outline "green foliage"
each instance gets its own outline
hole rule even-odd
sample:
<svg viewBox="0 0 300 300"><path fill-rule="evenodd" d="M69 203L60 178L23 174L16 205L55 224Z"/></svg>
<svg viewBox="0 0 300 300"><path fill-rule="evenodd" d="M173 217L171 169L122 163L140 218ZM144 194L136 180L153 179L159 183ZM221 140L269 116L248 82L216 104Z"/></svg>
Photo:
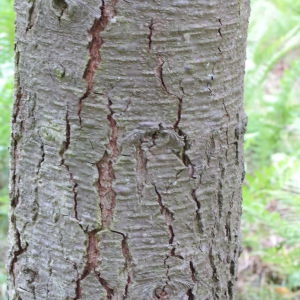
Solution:
<svg viewBox="0 0 300 300"><path fill-rule="evenodd" d="M244 242L244 246L249 256L259 257L262 266L278 274L276 283L270 276L265 281L257 285L250 281L244 280L240 299L294 299L295 294L300 287L300 252L299 248L300 232L299 220L300 208L300 192L299 188L300 168L300 117L299 88L300 60L298 59L300 52L300 2L289 0L252 0L252 14L250 19L245 84L245 107L249 117L248 130L245 136L246 178L243 193L244 198L242 223ZM282 289L276 285L283 285Z"/></svg>
<svg viewBox="0 0 300 300"><path fill-rule="evenodd" d="M0 8L1 6L0 15L0 57L0 112L1 110L0 119L0 220L1 230L5 232L7 227L7 216L8 198L7 194L8 174L8 151L10 131L10 115L13 91L13 25L14 15L12 7L12 1L4 0L0 0Z"/></svg>
<svg viewBox="0 0 300 300"><path fill-rule="evenodd" d="M0 0L0 82L0 258L0 299L5 299L6 276L4 264L4 260L6 256L6 243L8 204L9 203L8 198L8 151L10 132L10 116L13 94L13 56L14 34L14 20L13 1L9 0Z"/></svg>

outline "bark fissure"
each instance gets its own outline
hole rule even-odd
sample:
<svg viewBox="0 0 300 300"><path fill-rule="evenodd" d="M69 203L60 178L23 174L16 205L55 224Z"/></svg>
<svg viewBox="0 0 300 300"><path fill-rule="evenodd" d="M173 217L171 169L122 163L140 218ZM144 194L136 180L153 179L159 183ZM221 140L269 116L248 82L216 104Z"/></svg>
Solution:
<svg viewBox="0 0 300 300"><path fill-rule="evenodd" d="M177 117L173 125L174 130L177 131L179 130L178 126L181 120L181 115L183 99L184 91L181 85L179 85L183 95L181 96L179 96L170 91L166 85L164 78L163 68L165 63L165 62L161 56L157 54L157 58L158 64L156 68L156 75L160 82L162 88L167 94L172 96L176 98L178 102Z"/></svg>
<svg viewBox="0 0 300 300"><path fill-rule="evenodd" d="M99 282L106 291L106 300L112 300L114 295L114 290L110 287L108 282L102 277L101 276L100 272L95 271L95 274Z"/></svg>
<svg viewBox="0 0 300 300"><path fill-rule="evenodd" d="M96 19L91 27L88 32L91 37L91 40L89 44L89 55L90 57L88 62L84 71L83 78L86 82L86 89L83 95L79 98L78 111L78 115L80 126L82 123L81 113L83 108L83 102L91 93L93 88L94 82L94 77L97 69L101 62L101 57L100 50L104 42L103 38L101 36L101 32L103 32L107 26L111 17L115 15L110 16L106 8L106 4L104 0L102 0L101 3L100 10L101 14L100 18ZM117 1L113 1L112 5L115 5ZM115 12L112 8L111 13Z"/></svg>
<svg viewBox="0 0 300 300"><path fill-rule="evenodd" d="M18 153L17 155L18 149L18 143L14 136L12 138L12 142L13 148L12 146L13 168L13 172L11 178L12 178L11 189L11 204L12 208L14 208L18 205L19 201L19 191L17 187L17 183L16 164L17 159Z"/></svg>
<svg viewBox="0 0 300 300"><path fill-rule="evenodd" d="M212 280L215 284L211 288L213 296L217 299L219 299L218 293L219 287L220 282L219 279L217 268L214 255L213 254L212 246L211 245L209 252L209 256L208 254L210 264L212 271Z"/></svg>
<svg viewBox="0 0 300 300"><path fill-rule="evenodd" d="M65 167L69 175L69 179L72 185L73 202L74 214L75 219L79 221L77 208L78 206L78 184L74 178L74 174L71 172L70 167L66 162L65 159L65 154L68 149L69 149L71 141L71 127L69 117L69 112L67 107L65 117L65 139L62 144L59 154L61 158L60 165Z"/></svg>
<svg viewBox="0 0 300 300"><path fill-rule="evenodd" d="M23 94L22 87L18 86L16 94L16 99L14 105L14 107L12 117L12 122L14 125L17 121L18 116L20 111L21 104L21 100L23 96ZM16 67L18 67L17 65Z"/></svg>
<svg viewBox="0 0 300 300"><path fill-rule="evenodd" d="M12 276L13 282L14 287L16 283L16 277L14 272L15 266L16 262L17 263L19 256L20 256L26 251L28 247L28 243L26 241L24 247L22 247L21 238L21 236L16 224L16 219L14 215L12 215L11 218L11 222L13 226L15 237L16 242L17 250L13 251L11 260L9 266L9 274Z"/></svg>
<svg viewBox="0 0 300 300"><path fill-rule="evenodd" d="M174 220L174 215L170 210L169 208L164 205L162 201L162 197L155 184L153 184L157 197L157 201L159 205L161 214L162 215L165 217L165 222L166 220L167 227L169 234L169 245L171 241L173 243L174 238L174 234L173 230L172 223Z"/></svg>
<svg viewBox="0 0 300 300"><path fill-rule="evenodd" d="M26 33L34 26L35 18L35 10L36 0L31 1L31 3L32 3L28 11L28 19L26 29Z"/></svg>
<svg viewBox="0 0 300 300"><path fill-rule="evenodd" d="M168 294L167 293L166 288L168 287L171 280L169 273L170 266L167 262L170 257L175 257L182 260L184 259L181 255L177 254L176 253L176 247L174 246L175 232L174 234L173 221L175 220L173 211L172 213L169 208L163 204L162 197L156 185L154 184L153 184L155 192L157 196L157 201L160 207L160 214L164 216L167 227L167 229L169 237L168 243L171 248L170 252L166 256L164 260L164 265L166 269L166 273L165 275L167 279L164 286L163 287L160 292L155 296L164 297ZM157 298L160 299L164 299L162 298Z"/></svg>
<svg viewBox="0 0 300 300"><path fill-rule="evenodd" d="M136 145L136 168L137 176L136 174L137 182L137 191L140 199L142 199L144 190L144 187L146 183L147 177L147 163L148 161L145 155L145 153L143 149L142 148L142 142Z"/></svg>
<svg viewBox="0 0 300 300"><path fill-rule="evenodd" d="M183 96L179 96L170 91L167 87L164 80L163 69L165 62L161 57L160 55L157 55L158 64L156 68L156 75L160 82L162 88L167 94L176 98L178 102L177 114L176 119L173 125L173 130L179 135L180 139L184 141L184 146L183 144L182 151L177 156L182 160L183 164L187 167L189 171L189 175L191 178L195 178L195 166L194 166L186 152L190 147L187 135L179 128L179 124L181 120L183 102L184 90L180 82L179 86Z"/></svg>
<svg viewBox="0 0 300 300"><path fill-rule="evenodd" d="M202 214L201 209L201 204L196 195L196 193L197 189L192 189L191 194L192 199L193 199L196 204L197 208L196 211L196 216L197 228L199 229L199 233L202 234L204 233L204 227Z"/></svg>
<svg viewBox="0 0 300 300"><path fill-rule="evenodd" d="M179 152L179 157L182 161L184 165L188 168L189 177L195 179L195 167L191 160L187 154L188 149L189 151L190 146L187 135L185 134L184 133L181 129L177 128L178 135L183 139L184 143L184 144L180 153Z"/></svg>
<svg viewBox="0 0 300 300"><path fill-rule="evenodd" d="M109 142L106 146L106 149L101 159L97 162L95 164L98 172L97 189L99 197L99 204L101 212L101 222L103 228L109 228L113 217L113 212L116 205L116 193L113 188L113 181L115 178L113 167L113 160L119 155L119 151L117 143L118 135L118 130L116 121L113 116L114 112L112 109L112 101L108 96L108 107L110 114L107 115L107 119L110 127L110 131Z"/></svg>
<svg viewBox="0 0 300 300"><path fill-rule="evenodd" d="M45 145L40 135L41 134L38 134L40 141L41 158L40 159L38 162L37 166L37 170L36 175L38 176L42 167L43 162L44 164L45 158Z"/></svg>
<svg viewBox="0 0 300 300"><path fill-rule="evenodd" d="M168 89L165 83L163 73L163 67L165 63L165 62L161 56L159 55L157 55L157 61L158 63L156 69L156 75L160 82L161 87L167 94L171 95L171 94Z"/></svg>
<svg viewBox="0 0 300 300"><path fill-rule="evenodd" d="M82 290L81 292L81 281L85 279L89 274L93 273L96 278L100 284L105 290L107 295L106 298L107 300L111 300L114 294L114 290L110 287L107 281L102 277L100 272L96 270L99 260L100 255L100 251L98 247L98 241L97 234L100 230L98 229L86 232L88 239L86 254L87 258L86 259L86 263L83 269L82 274L78 277L76 281L75 292L76 293L75 300L81 299ZM77 271L77 266L75 268Z"/></svg>
<svg viewBox="0 0 300 300"><path fill-rule="evenodd" d="M132 255L131 255L128 243L128 236L123 233L118 231L113 230L111 231L122 236L121 246L122 254L124 258L124 269L127 273L127 281L124 290L124 298L125 300L128 296L128 294L129 288L133 278L132 263Z"/></svg>
<svg viewBox="0 0 300 300"><path fill-rule="evenodd" d="M67 2L64 0L53 0L53 7L58 10L59 10L58 21L61 22L61 19L64 13L68 8L69 7Z"/></svg>
<svg viewBox="0 0 300 300"><path fill-rule="evenodd" d="M152 39L154 28L154 21L152 17L150 23L148 27L149 31L149 34L147 35L148 41L148 49L151 50L152 48Z"/></svg>
<svg viewBox="0 0 300 300"><path fill-rule="evenodd" d="M193 295L192 289L188 289L187 293L188 299L189 300L194 300L195 298L194 293Z"/></svg>
<svg viewBox="0 0 300 300"><path fill-rule="evenodd" d="M222 181L220 178L219 181L217 191L217 198L218 208L218 212L219 218L221 218L223 210L223 203L224 199L222 191Z"/></svg>
<svg viewBox="0 0 300 300"><path fill-rule="evenodd" d="M222 39L223 37L222 32L221 32L223 24L222 25L222 21L220 17L218 20L218 21L220 25L220 27L218 29L218 34L219 34Z"/></svg>

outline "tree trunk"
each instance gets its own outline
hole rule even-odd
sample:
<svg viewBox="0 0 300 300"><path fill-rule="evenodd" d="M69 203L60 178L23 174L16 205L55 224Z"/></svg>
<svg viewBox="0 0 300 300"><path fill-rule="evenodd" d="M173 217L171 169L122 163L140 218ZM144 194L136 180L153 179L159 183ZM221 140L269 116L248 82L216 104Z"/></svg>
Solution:
<svg viewBox="0 0 300 300"><path fill-rule="evenodd" d="M16 94L12 119L10 251L8 265L9 278L8 299L15 299L208 299L234 299L240 243L241 185L243 178L243 136L246 120L242 106L246 32L249 7L248 0L193 1L183 0L151 0L145 1L105 0L34 0L30 1L16 0Z"/></svg>

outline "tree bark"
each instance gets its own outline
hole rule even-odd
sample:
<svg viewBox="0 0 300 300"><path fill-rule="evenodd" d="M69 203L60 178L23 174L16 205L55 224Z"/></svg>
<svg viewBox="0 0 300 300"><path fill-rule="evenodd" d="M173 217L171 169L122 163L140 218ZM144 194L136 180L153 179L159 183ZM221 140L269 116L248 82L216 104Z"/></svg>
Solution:
<svg viewBox="0 0 300 300"><path fill-rule="evenodd" d="M243 179L243 136L246 120L242 107L246 33L249 8L248 0L191 1L185 0L152 0L146 1L118 0L38 0L26 1L16 0L16 93L12 118L10 250L8 264L9 282L8 299L234 299L240 243L241 186Z"/></svg>

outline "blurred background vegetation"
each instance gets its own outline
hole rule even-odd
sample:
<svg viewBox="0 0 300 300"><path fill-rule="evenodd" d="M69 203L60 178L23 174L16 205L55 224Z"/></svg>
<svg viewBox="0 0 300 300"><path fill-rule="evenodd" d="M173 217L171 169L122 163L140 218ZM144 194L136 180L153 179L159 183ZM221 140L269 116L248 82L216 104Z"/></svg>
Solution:
<svg viewBox="0 0 300 300"><path fill-rule="evenodd" d="M290 0L251 0L252 9L249 29L245 84L245 106L249 119L247 132L245 136L245 159L247 173L243 190L243 208L242 227L244 248L240 259L238 287L239 291L239 299L300 299L300 153L300 26L300 1ZM8 150L10 134L10 116L13 94L13 47L14 19L13 4L11 0L0 0L0 198L0 298L4 299L6 280L5 270L8 200Z"/></svg>

